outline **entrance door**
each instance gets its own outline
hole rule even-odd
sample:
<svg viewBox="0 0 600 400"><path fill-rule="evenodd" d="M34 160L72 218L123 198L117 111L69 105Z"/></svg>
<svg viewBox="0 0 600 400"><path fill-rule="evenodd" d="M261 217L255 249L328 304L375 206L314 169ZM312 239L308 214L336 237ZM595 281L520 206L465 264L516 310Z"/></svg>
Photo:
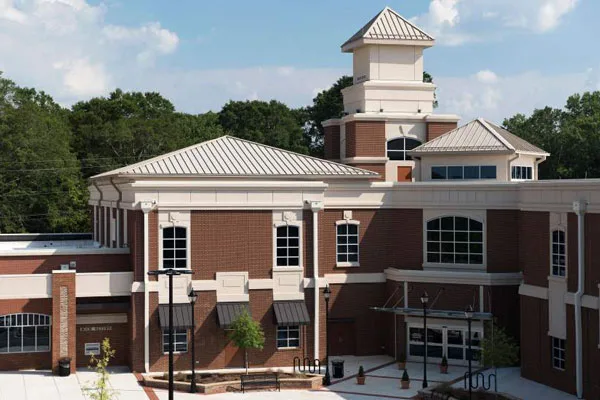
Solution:
<svg viewBox="0 0 600 400"><path fill-rule="evenodd" d="M410 166L398 166L397 169L397 181L400 182L412 182L412 167Z"/></svg>
<svg viewBox="0 0 600 400"><path fill-rule="evenodd" d="M428 361L435 362L441 362L442 357L446 355L449 363L456 365L464 365L468 363L468 328L460 326L453 326L431 325L428 322L428 342L427 351ZM422 361L424 354L424 330L422 324L408 324L408 359L411 361ZM474 328L471 333L472 339L471 344L473 355L473 360L478 362L480 354L480 348L482 336L482 330L479 328Z"/></svg>
<svg viewBox="0 0 600 400"><path fill-rule="evenodd" d="M328 335L330 342L330 353L332 356L355 355L356 351L355 326L354 321L330 321Z"/></svg>

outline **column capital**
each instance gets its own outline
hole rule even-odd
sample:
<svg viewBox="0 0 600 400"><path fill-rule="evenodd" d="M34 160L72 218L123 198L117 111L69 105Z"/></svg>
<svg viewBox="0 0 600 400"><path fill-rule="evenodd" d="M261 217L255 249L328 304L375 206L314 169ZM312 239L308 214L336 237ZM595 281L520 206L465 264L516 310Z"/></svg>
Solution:
<svg viewBox="0 0 600 400"><path fill-rule="evenodd" d="M140 207L144 214L146 214L150 212L156 205L156 201L154 200L150 201L142 201L138 204L140 204Z"/></svg>
<svg viewBox="0 0 600 400"><path fill-rule="evenodd" d="M573 211L578 215L582 215L586 213L587 209L588 202L585 200L577 200L573 202Z"/></svg>
<svg viewBox="0 0 600 400"><path fill-rule="evenodd" d="M323 201L307 201L312 211L315 212L321 211L324 207Z"/></svg>

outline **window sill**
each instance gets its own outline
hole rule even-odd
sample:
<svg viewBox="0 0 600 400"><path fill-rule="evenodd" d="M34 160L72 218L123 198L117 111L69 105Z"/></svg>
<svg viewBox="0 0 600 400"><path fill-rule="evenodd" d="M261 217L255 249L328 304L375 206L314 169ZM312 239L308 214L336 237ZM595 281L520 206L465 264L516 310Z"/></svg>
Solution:
<svg viewBox="0 0 600 400"><path fill-rule="evenodd" d="M184 351L174 351L173 353L174 355L183 354L187 354L188 352L189 351L182 352ZM163 352L163 355L167 355L170 353L168 352Z"/></svg>
<svg viewBox="0 0 600 400"><path fill-rule="evenodd" d="M355 268L360 267L360 263L346 262L340 262L336 263L336 265L337 268Z"/></svg>
<svg viewBox="0 0 600 400"><path fill-rule="evenodd" d="M301 348L299 347L277 347L277 351L283 351L298 350Z"/></svg>
<svg viewBox="0 0 600 400"><path fill-rule="evenodd" d="M303 268L299 266L274 266L273 268L273 272L302 272L303 270Z"/></svg>
<svg viewBox="0 0 600 400"><path fill-rule="evenodd" d="M561 282L559 283L566 282L567 278L566 276L550 275L548 277L548 281Z"/></svg>
<svg viewBox="0 0 600 400"><path fill-rule="evenodd" d="M482 264L457 264L435 263L422 263L423 270L446 270L473 271L484 272L487 270L487 266Z"/></svg>

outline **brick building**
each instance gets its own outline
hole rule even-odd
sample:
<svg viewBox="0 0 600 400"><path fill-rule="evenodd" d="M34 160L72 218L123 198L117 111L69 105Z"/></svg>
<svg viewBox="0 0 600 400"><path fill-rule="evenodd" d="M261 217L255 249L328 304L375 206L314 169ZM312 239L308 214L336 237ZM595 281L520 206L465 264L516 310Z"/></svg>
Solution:
<svg viewBox="0 0 600 400"><path fill-rule="evenodd" d="M592 372L600 368L600 333L599 310L600 272L594 242L600 235L600 182L593 180L538 181L536 168L549 154L482 118L457 127L459 116L434 114L434 84L422 82L424 50L434 45L434 39L387 7L341 47L354 56L354 85L343 91L345 114L325 122L325 161L227 136L95 176L90 181L90 203L94 232L88 235L0 235L0 370L28 368L56 368L59 357L72 357L73 367L85 365L103 337L110 337L117 352L116 362L137 371L155 372L167 369L164 336L167 287L164 277L149 276L147 272L164 268L190 269L194 274L175 277L176 328L175 369L189 370L191 345L196 346L197 368L241 367L242 355L227 339L227 328L240 310L247 309L265 330L266 348L249 356L253 367L290 366L296 356L322 359L325 354L325 306L321 290L331 287L329 344L332 356L386 354L420 361L424 351L420 296L427 291L432 314L428 321L429 360L437 363L445 354L452 365L467 362L467 324L462 315L468 305L476 310L472 340L476 352L484 331L484 319L493 318L521 343L522 376L589 398L600 397L600 382ZM194 309L196 343L190 343L188 293L191 288L200 296Z"/></svg>

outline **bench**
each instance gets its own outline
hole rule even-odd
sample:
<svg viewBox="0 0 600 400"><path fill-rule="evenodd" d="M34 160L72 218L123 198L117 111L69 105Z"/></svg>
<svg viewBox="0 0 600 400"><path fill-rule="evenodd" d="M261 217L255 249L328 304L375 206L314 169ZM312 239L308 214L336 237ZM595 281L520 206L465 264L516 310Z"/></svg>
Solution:
<svg viewBox="0 0 600 400"><path fill-rule="evenodd" d="M277 373L264 373L260 374L241 375L241 389L244 394L246 389L258 389L273 388L280 391L280 383L279 378Z"/></svg>

